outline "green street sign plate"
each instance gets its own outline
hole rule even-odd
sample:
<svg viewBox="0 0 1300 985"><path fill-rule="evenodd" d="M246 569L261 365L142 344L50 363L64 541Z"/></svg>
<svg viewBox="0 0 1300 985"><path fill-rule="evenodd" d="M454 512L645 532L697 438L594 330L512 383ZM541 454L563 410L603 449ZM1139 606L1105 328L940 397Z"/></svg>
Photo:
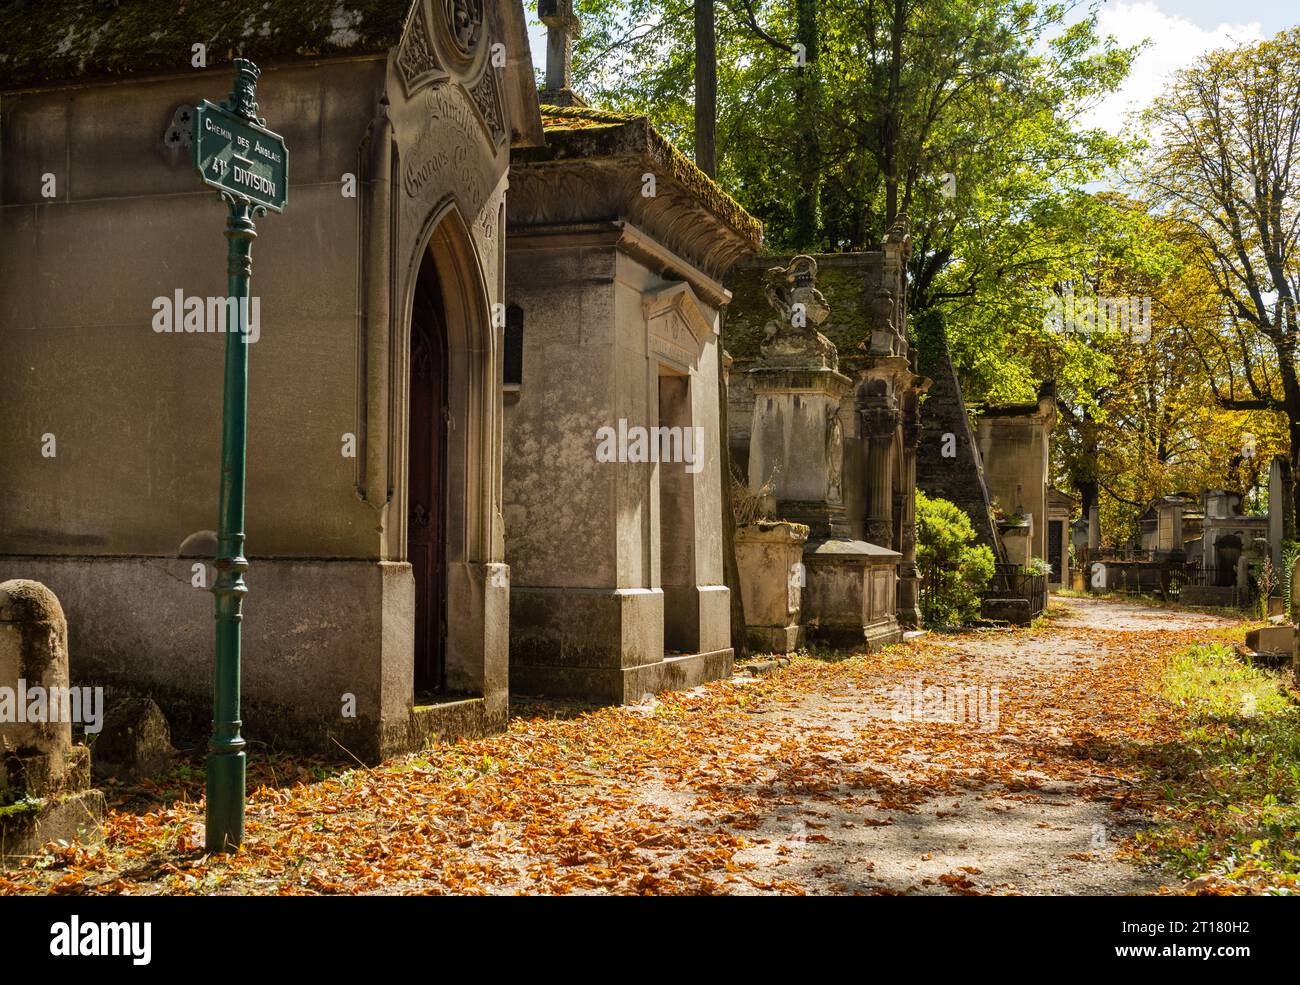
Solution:
<svg viewBox="0 0 1300 985"><path fill-rule="evenodd" d="M205 99L197 108L192 142L194 166L203 180L211 186L245 198L276 212L282 212L287 201L287 149L282 138L270 130L242 119Z"/></svg>

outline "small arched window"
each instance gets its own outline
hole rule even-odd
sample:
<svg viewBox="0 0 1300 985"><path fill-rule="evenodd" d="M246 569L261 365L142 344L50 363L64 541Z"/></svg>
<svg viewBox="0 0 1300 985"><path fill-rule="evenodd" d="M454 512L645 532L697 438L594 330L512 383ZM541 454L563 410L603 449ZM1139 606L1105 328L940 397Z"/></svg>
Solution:
<svg viewBox="0 0 1300 985"><path fill-rule="evenodd" d="M509 390L517 390L522 385L523 342L524 314L522 308L517 305L507 306L504 334L503 369L503 386Z"/></svg>

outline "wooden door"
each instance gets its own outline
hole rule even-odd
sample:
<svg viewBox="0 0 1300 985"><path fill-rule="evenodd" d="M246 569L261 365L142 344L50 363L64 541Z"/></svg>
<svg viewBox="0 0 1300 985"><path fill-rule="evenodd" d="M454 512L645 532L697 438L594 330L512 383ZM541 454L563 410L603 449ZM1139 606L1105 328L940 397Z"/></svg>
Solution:
<svg viewBox="0 0 1300 985"><path fill-rule="evenodd" d="M417 286L412 318L410 364L408 515L408 557L415 575L415 688L417 695L436 693L444 686L445 606L445 523L446 341L444 315L435 272L427 259Z"/></svg>

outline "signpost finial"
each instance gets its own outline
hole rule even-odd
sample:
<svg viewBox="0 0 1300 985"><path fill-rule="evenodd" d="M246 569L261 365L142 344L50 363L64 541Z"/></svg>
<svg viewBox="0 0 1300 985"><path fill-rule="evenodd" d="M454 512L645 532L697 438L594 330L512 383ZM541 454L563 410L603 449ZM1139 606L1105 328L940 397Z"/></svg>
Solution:
<svg viewBox="0 0 1300 985"><path fill-rule="evenodd" d="M234 61L236 73L232 89L222 108L249 121L261 124L265 122L257 115L258 107L256 100L256 85L260 75L260 69L250 60L237 57Z"/></svg>

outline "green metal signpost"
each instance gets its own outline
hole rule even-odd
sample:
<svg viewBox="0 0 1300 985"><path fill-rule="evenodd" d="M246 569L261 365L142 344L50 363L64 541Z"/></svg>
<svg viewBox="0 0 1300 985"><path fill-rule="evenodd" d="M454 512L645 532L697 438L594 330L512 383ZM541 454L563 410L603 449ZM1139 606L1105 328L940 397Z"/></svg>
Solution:
<svg viewBox="0 0 1300 985"><path fill-rule="evenodd" d="M225 356L217 573L213 589L216 600L216 658L213 732L207 762L206 848L210 852L236 851L243 842L245 797L245 742L240 733L241 642L242 601L248 590L243 577L249 565L244 555L245 483L247 426L248 332L252 240L257 236L254 219L270 210L282 212L287 200L287 151L281 137L265 128L257 115L255 91L260 70L247 59L235 59L236 78L228 99L218 106L205 100L197 109L194 122L193 163L203 181L218 189L229 210L225 234L228 241L228 295Z"/></svg>

